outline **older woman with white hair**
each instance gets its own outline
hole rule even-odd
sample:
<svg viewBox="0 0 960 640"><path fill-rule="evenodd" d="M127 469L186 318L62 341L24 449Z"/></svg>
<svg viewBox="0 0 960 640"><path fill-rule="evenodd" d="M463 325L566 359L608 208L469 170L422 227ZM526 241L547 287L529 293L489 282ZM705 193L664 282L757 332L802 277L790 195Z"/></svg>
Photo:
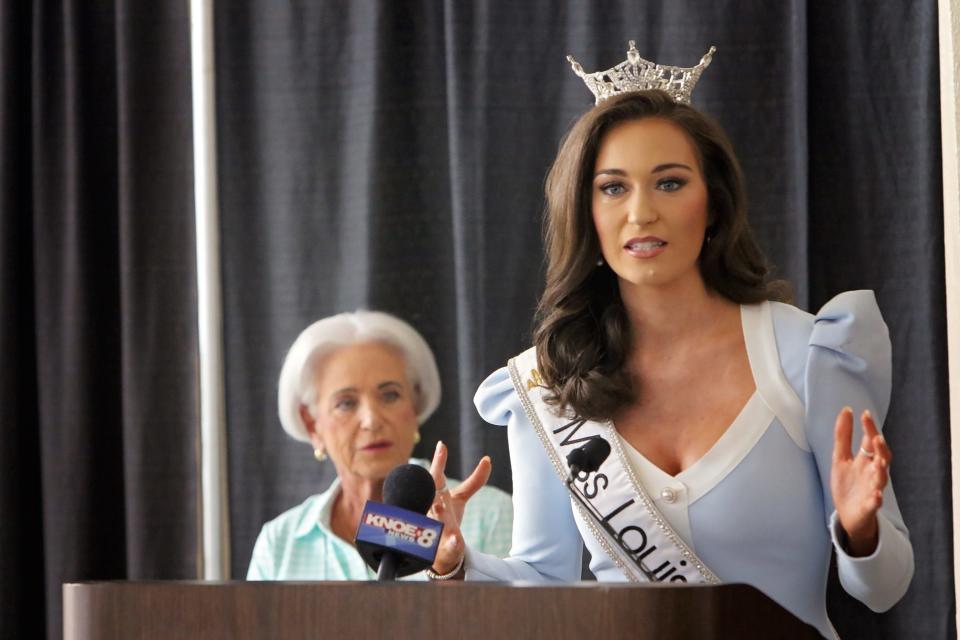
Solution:
<svg viewBox="0 0 960 640"><path fill-rule="evenodd" d="M255 544L247 578L253 580L364 580L375 578L352 543L364 505L369 500L381 501L384 479L393 468L408 461L427 466L427 461L409 460L414 447L420 440L419 426L438 408L441 394L440 379L433 354L421 335L406 322L383 312L358 311L324 318L308 326L292 344L281 370L278 395L280 422L289 436L312 445L318 463L332 462L338 475L330 487L265 524ZM460 509L470 499L460 527L465 542L488 553L504 557L509 551L512 523L512 507L509 495L495 488L484 486L491 465L486 457L463 483L447 479L446 484ZM438 441L433 468L435 479L446 458L446 447ZM423 572L410 578L424 579Z"/></svg>

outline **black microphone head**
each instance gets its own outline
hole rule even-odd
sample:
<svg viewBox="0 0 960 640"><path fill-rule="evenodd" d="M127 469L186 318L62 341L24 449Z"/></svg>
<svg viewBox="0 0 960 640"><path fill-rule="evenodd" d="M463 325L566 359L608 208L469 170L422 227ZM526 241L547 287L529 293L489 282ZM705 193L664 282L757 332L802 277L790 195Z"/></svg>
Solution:
<svg viewBox="0 0 960 640"><path fill-rule="evenodd" d="M427 470L420 466L413 464L404 464L393 469L386 477L383 489L383 500L385 504L395 506L422 514L426 514L434 500L436 489L433 478Z"/></svg>
<svg viewBox="0 0 960 640"><path fill-rule="evenodd" d="M609 443L604 439L598 436L590 438L585 444L571 452L567 457L567 461L571 469L575 468L582 472L591 473L597 471L601 465L609 455L611 450Z"/></svg>

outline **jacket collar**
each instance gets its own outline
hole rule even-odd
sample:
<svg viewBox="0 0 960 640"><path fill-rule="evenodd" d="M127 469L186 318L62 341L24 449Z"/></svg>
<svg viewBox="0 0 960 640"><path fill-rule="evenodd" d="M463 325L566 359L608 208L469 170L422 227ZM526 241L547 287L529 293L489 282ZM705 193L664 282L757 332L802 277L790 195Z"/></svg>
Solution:
<svg viewBox="0 0 960 640"><path fill-rule="evenodd" d="M315 532L318 528L325 533L332 534L331 524L332 508L335 501L341 490L341 483L339 477L335 477L331 484L323 493L315 495L309 498L301 515L294 532L294 538L299 539L305 537ZM409 463L416 464L425 468L429 469L429 461L422 459L410 459ZM448 479L448 487L451 485Z"/></svg>

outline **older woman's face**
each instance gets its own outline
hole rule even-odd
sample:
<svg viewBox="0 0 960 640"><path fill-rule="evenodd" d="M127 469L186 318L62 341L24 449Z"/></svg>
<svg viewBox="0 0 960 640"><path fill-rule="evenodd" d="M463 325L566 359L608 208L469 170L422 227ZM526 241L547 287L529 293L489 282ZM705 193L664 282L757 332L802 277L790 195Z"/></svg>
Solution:
<svg viewBox="0 0 960 640"><path fill-rule="evenodd" d="M329 354L320 362L315 376L316 402L316 420L308 426L314 446L327 452L341 477L350 474L366 480L382 480L395 466L407 462L414 445L414 436L418 428L415 392L407 378L405 360L398 350L380 342L367 342L341 348Z"/></svg>

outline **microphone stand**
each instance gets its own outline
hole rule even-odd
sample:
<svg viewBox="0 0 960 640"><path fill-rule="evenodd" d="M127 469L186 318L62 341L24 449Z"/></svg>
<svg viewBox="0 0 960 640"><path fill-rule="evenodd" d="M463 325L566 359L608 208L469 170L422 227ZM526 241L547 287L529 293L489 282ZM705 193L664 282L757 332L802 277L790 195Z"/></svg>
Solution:
<svg viewBox="0 0 960 640"><path fill-rule="evenodd" d="M377 581L384 582L395 581L398 567L398 559L397 554L387 551L382 554L378 570Z"/></svg>

